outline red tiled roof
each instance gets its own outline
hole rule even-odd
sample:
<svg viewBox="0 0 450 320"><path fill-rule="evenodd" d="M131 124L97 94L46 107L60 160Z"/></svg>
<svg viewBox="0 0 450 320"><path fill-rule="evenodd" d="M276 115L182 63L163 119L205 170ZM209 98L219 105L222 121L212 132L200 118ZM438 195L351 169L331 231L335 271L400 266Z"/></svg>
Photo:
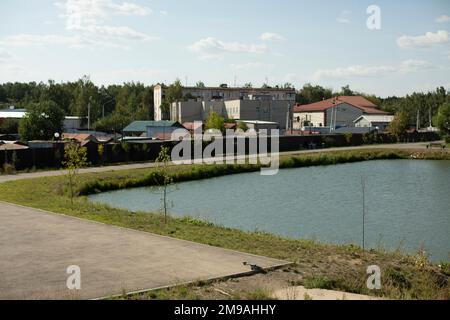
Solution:
<svg viewBox="0 0 450 320"><path fill-rule="evenodd" d="M332 98L314 103L305 105L298 105L294 107L294 112L322 112L334 106L346 103L351 105L362 110L366 114L387 114L387 113L377 108L377 106L365 98L361 96L340 96L338 97ZM335 102L335 104L332 103Z"/></svg>

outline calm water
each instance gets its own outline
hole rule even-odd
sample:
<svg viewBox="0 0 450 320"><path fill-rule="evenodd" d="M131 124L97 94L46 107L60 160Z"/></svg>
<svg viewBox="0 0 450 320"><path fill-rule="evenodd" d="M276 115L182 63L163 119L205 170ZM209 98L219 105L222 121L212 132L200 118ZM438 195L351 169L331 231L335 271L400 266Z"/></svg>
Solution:
<svg viewBox="0 0 450 320"><path fill-rule="evenodd" d="M450 161L386 160L330 166L282 170L275 176L262 176L258 173L242 174L191 182L181 183L170 193L169 198L174 203L170 213L178 216L187 215L208 220L220 225L252 231L259 230L293 238L307 238L326 242L362 244L362 206L361 175L366 179L366 247L400 249L409 252L416 252L422 245L435 261L450 260ZM134 211L159 211L161 207L161 195L156 188L136 188L105 193L91 196L90 200Z"/></svg>

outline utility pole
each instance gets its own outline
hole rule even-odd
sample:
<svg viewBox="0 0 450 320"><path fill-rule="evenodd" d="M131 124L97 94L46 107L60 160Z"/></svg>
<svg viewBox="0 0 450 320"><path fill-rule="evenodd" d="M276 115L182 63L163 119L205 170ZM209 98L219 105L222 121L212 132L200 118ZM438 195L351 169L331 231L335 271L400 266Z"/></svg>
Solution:
<svg viewBox="0 0 450 320"><path fill-rule="evenodd" d="M289 122L290 108L288 103L288 106L286 118L286 133L288 132L289 128Z"/></svg>
<svg viewBox="0 0 450 320"><path fill-rule="evenodd" d="M365 180L363 176L361 176L362 195L362 244L363 252L365 252Z"/></svg>
<svg viewBox="0 0 450 320"><path fill-rule="evenodd" d="M88 107L88 132L90 129L90 113L91 105L90 100L89 98Z"/></svg>
<svg viewBox="0 0 450 320"><path fill-rule="evenodd" d="M420 109L418 109L417 112L416 127L416 131L419 131L420 127Z"/></svg>
<svg viewBox="0 0 450 320"><path fill-rule="evenodd" d="M431 131L432 126L432 122L431 111L431 107L430 105L429 112L429 125Z"/></svg>

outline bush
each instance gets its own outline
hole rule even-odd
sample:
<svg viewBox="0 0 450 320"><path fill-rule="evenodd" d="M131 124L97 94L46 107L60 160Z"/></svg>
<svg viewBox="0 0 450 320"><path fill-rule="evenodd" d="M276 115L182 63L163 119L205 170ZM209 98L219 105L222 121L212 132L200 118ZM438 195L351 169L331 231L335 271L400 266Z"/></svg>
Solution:
<svg viewBox="0 0 450 320"><path fill-rule="evenodd" d="M310 289L324 289L329 290L338 289L340 288L339 284L337 280L330 279L326 277L307 277L309 278L305 278L304 283L305 288Z"/></svg>
<svg viewBox="0 0 450 320"><path fill-rule="evenodd" d="M15 172L15 168L14 164L8 163L4 163L3 166L3 172L6 174L14 174Z"/></svg>

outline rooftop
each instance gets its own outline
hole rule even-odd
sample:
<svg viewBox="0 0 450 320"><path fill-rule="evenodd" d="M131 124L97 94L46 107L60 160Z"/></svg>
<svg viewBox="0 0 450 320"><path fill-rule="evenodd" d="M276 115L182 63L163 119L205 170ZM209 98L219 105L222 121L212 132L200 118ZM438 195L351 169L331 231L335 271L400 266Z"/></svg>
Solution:
<svg viewBox="0 0 450 320"><path fill-rule="evenodd" d="M322 112L328 109L341 104L346 103L355 107L361 110L366 114L381 114L388 115L388 113L381 110L374 104L372 102L361 96L339 96L314 103L305 105L298 105L294 107L294 112Z"/></svg>
<svg viewBox="0 0 450 320"><path fill-rule="evenodd" d="M123 129L124 132L145 132L147 131L147 127L182 127L182 125L175 121L161 120L163 121L135 121L133 122Z"/></svg>
<svg viewBox="0 0 450 320"><path fill-rule="evenodd" d="M182 86L183 89L194 90L203 91L201 90L208 91L212 90L223 91L244 91L248 92L255 91L253 92L268 91L275 91L290 92L294 91L295 93L295 88L280 88L272 87L264 88L242 87L206 87L186 86ZM163 86L159 84L154 87L158 87L167 88L166 84Z"/></svg>
<svg viewBox="0 0 450 320"><path fill-rule="evenodd" d="M354 122L356 122L363 118L371 122L391 122L394 118L394 116L392 115L369 115L365 114L367 115L363 115L354 120Z"/></svg>

